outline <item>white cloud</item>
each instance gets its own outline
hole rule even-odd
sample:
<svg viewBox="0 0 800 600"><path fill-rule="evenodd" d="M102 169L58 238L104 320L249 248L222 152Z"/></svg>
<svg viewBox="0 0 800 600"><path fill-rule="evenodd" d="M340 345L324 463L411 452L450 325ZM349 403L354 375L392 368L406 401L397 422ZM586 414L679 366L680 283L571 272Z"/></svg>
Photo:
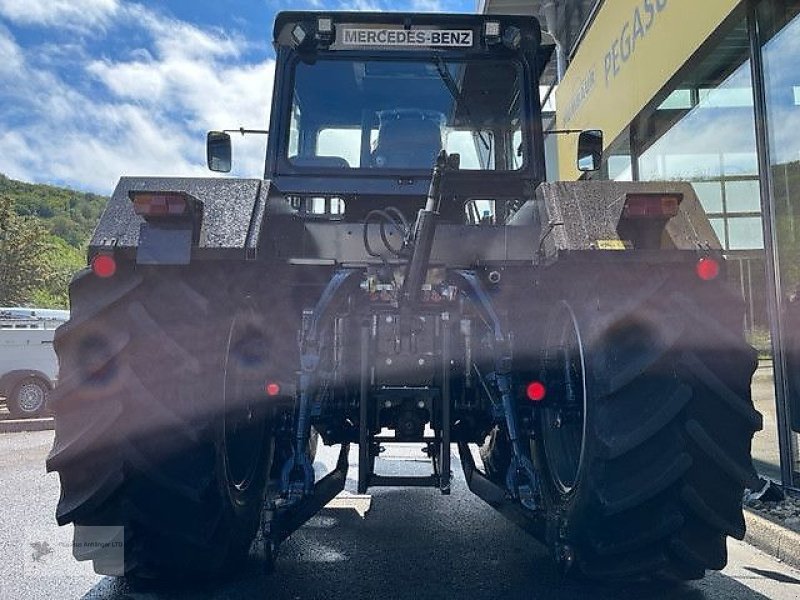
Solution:
<svg viewBox="0 0 800 600"><path fill-rule="evenodd" d="M252 59L254 45L233 33L218 28L200 27L136 3L117 0L0 0L0 18L14 25L91 33L90 40L124 29L125 35L114 41L113 55L89 57L91 45L82 35L72 35L67 43L55 36L23 52L9 31L0 25L0 172L27 180L62 183L109 194L120 175L206 175L204 137L208 129L267 126L275 64L267 57ZM234 137L236 176L262 177L266 142L262 136ZM387 0L305 0L304 5L324 5L353 10L385 10L391 6ZM438 11L451 0L409 0L393 9Z"/></svg>
<svg viewBox="0 0 800 600"><path fill-rule="evenodd" d="M10 33L0 25L0 76L13 73L18 72L21 67L23 61L21 49L17 45Z"/></svg>
<svg viewBox="0 0 800 600"><path fill-rule="evenodd" d="M247 44L243 39L234 39L227 35L221 30L203 30L189 23L158 14L140 5L132 4L125 7L125 16L128 21L138 23L151 35L158 52L167 56L202 57L206 59L213 57L237 57Z"/></svg>
<svg viewBox="0 0 800 600"><path fill-rule="evenodd" d="M102 107L96 115L112 134L88 135L80 131L71 131L62 136L59 141L60 151L58 161L52 164L51 171L57 179L67 181L77 179L91 189L111 189L109 184L115 182L122 175L169 175L200 176L207 175L201 162L186 151L194 145L201 146L202 140L193 138L180 128L155 118L147 111L132 105Z"/></svg>
<svg viewBox="0 0 800 600"><path fill-rule="evenodd" d="M0 0L0 15L14 23L22 25L34 25L67 27L81 29L90 29L107 25L120 8L119 0Z"/></svg>
<svg viewBox="0 0 800 600"><path fill-rule="evenodd" d="M240 58L248 43L215 30L206 30L162 16L138 6L128 6L139 14L136 22L150 40L146 48L132 48L123 59L94 60L78 64L79 80L67 81L50 67L51 60L26 61L21 49L7 31L0 27L0 122L26 121L0 137L0 171L13 177L37 181L55 181L108 194L120 175L161 175L206 176L204 134L209 129L244 126L266 127L275 62L270 59L247 63ZM250 137L235 142L237 175L256 177L263 176L264 138ZM98 82L107 92L97 94ZM76 51L79 62L84 56ZM54 58L59 52L51 48Z"/></svg>
<svg viewBox="0 0 800 600"><path fill-rule="evenodd" d="M166 109L179 116L185 128L198 134L210 129L229 128L240 126L266 128L274 73L274 60L268 59L255 63L244 63L237 60L247 43L229 37L218 31L205 31L186 23L159 17L143 10L140 21L153 38L153 52L140 52L127 61L94 61L88 65L87 71L101 81L113 95L121 101L134 102L155 114ZM259 176L263 173L264 139L247 137L237 143L237 172Z"/></svg>
<svg viewBox="0 0 800 600"><path fill-rule="evenodd" d="M0 148L2 148L2 162L0 162L0 171L14 179L29 181L34 180L34 173L28 169L35 161L37 157L25 138L19 132L13 131L5 131L0 136Z"/></svg>

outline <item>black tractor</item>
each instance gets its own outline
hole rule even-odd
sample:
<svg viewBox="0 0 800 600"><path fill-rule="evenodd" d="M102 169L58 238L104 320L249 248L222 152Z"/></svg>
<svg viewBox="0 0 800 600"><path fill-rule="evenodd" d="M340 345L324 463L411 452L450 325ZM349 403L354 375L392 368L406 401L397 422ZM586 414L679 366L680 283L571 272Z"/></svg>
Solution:
<svg viewBox="0 0 800 600"><path fill-rule="evenodd" d="M726 537L743 538L742 493L758 482L750 457L751 437L762 426L749 392L757 356L743 337L743 300L727 284L721 246L690 185L598 181L546 182L544 136L575 135L578 169L591 174L603 165L601 132L543 132L538 82L554 48L543 44L535 18L509 16L287 12L278 15L273 33L277 59L264 179L122 177L91 240L88 265L71 283L72 319L56 332L61 381L51 400L57 434L47 467L61 476L58 523L75 523L75 557L93 561L96 572L148 578L225 574L243 560L260 530L270 559L281 542L344 489L350 444L358 444L358 490L379 486L431 486L449 495L452 484L451 449L456 448L470 490L545 542L566 572L605 580L650 577L695 579L726 564ZM417 442L431 461L430 475L398 477L375 474L375 458L387 444ZM231 169L231 137L221 130L208 135L208 167L219 172ZM317 441L342 447L336 468L321 478L313 468Z"/></svg>

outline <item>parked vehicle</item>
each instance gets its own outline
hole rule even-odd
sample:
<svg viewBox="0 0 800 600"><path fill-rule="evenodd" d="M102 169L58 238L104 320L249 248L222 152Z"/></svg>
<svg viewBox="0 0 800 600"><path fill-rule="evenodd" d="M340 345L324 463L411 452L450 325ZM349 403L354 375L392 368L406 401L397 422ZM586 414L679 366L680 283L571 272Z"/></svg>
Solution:
<svg viewBox="0 0 800 600"><path fill-rule="evenodd" d="M38 417L45 412L47 399L55 384L58 367L57 358L53 348L53 341L55 329L69 318L69 311L31 308L0 308L0 397L4 397L9 413L16 418Z"/></svg>

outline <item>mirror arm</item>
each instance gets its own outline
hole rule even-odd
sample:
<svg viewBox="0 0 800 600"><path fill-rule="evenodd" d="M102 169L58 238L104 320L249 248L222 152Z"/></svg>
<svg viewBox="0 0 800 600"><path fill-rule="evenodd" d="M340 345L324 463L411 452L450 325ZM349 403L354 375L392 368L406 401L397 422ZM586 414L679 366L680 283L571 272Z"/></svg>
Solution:
<svg viewBox="0 0 800 600"><path fill-rule="evenodd" d="M247 134L255 134L268 135L270 131L266 130L252 129L248 129L241 127L237 129L225 129L221 132L228 133L239 133L243 136Z"/></svg>
<svg viewBox="0 0 800 600"><path fill-rule="evenodd" d="M546 136L552 134L580 134L585 130L577 129L553 129L549 130L543 131L543 135Z"/></svg>

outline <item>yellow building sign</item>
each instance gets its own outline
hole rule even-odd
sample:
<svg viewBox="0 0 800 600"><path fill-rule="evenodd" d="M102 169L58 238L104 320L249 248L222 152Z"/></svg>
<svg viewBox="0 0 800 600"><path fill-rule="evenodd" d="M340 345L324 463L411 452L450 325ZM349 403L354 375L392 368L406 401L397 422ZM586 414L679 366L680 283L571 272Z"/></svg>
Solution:
<svg viewBox="0 0 800 600"><path fill-rule="evenodd" d="M607 144L613 141L736 7L742 0L605 0L557 90L557 126L561 129L602 129ZM576 136L560 136L558 143L560 177L566 180L575 179L580 175L575 167Z"/></svg>

